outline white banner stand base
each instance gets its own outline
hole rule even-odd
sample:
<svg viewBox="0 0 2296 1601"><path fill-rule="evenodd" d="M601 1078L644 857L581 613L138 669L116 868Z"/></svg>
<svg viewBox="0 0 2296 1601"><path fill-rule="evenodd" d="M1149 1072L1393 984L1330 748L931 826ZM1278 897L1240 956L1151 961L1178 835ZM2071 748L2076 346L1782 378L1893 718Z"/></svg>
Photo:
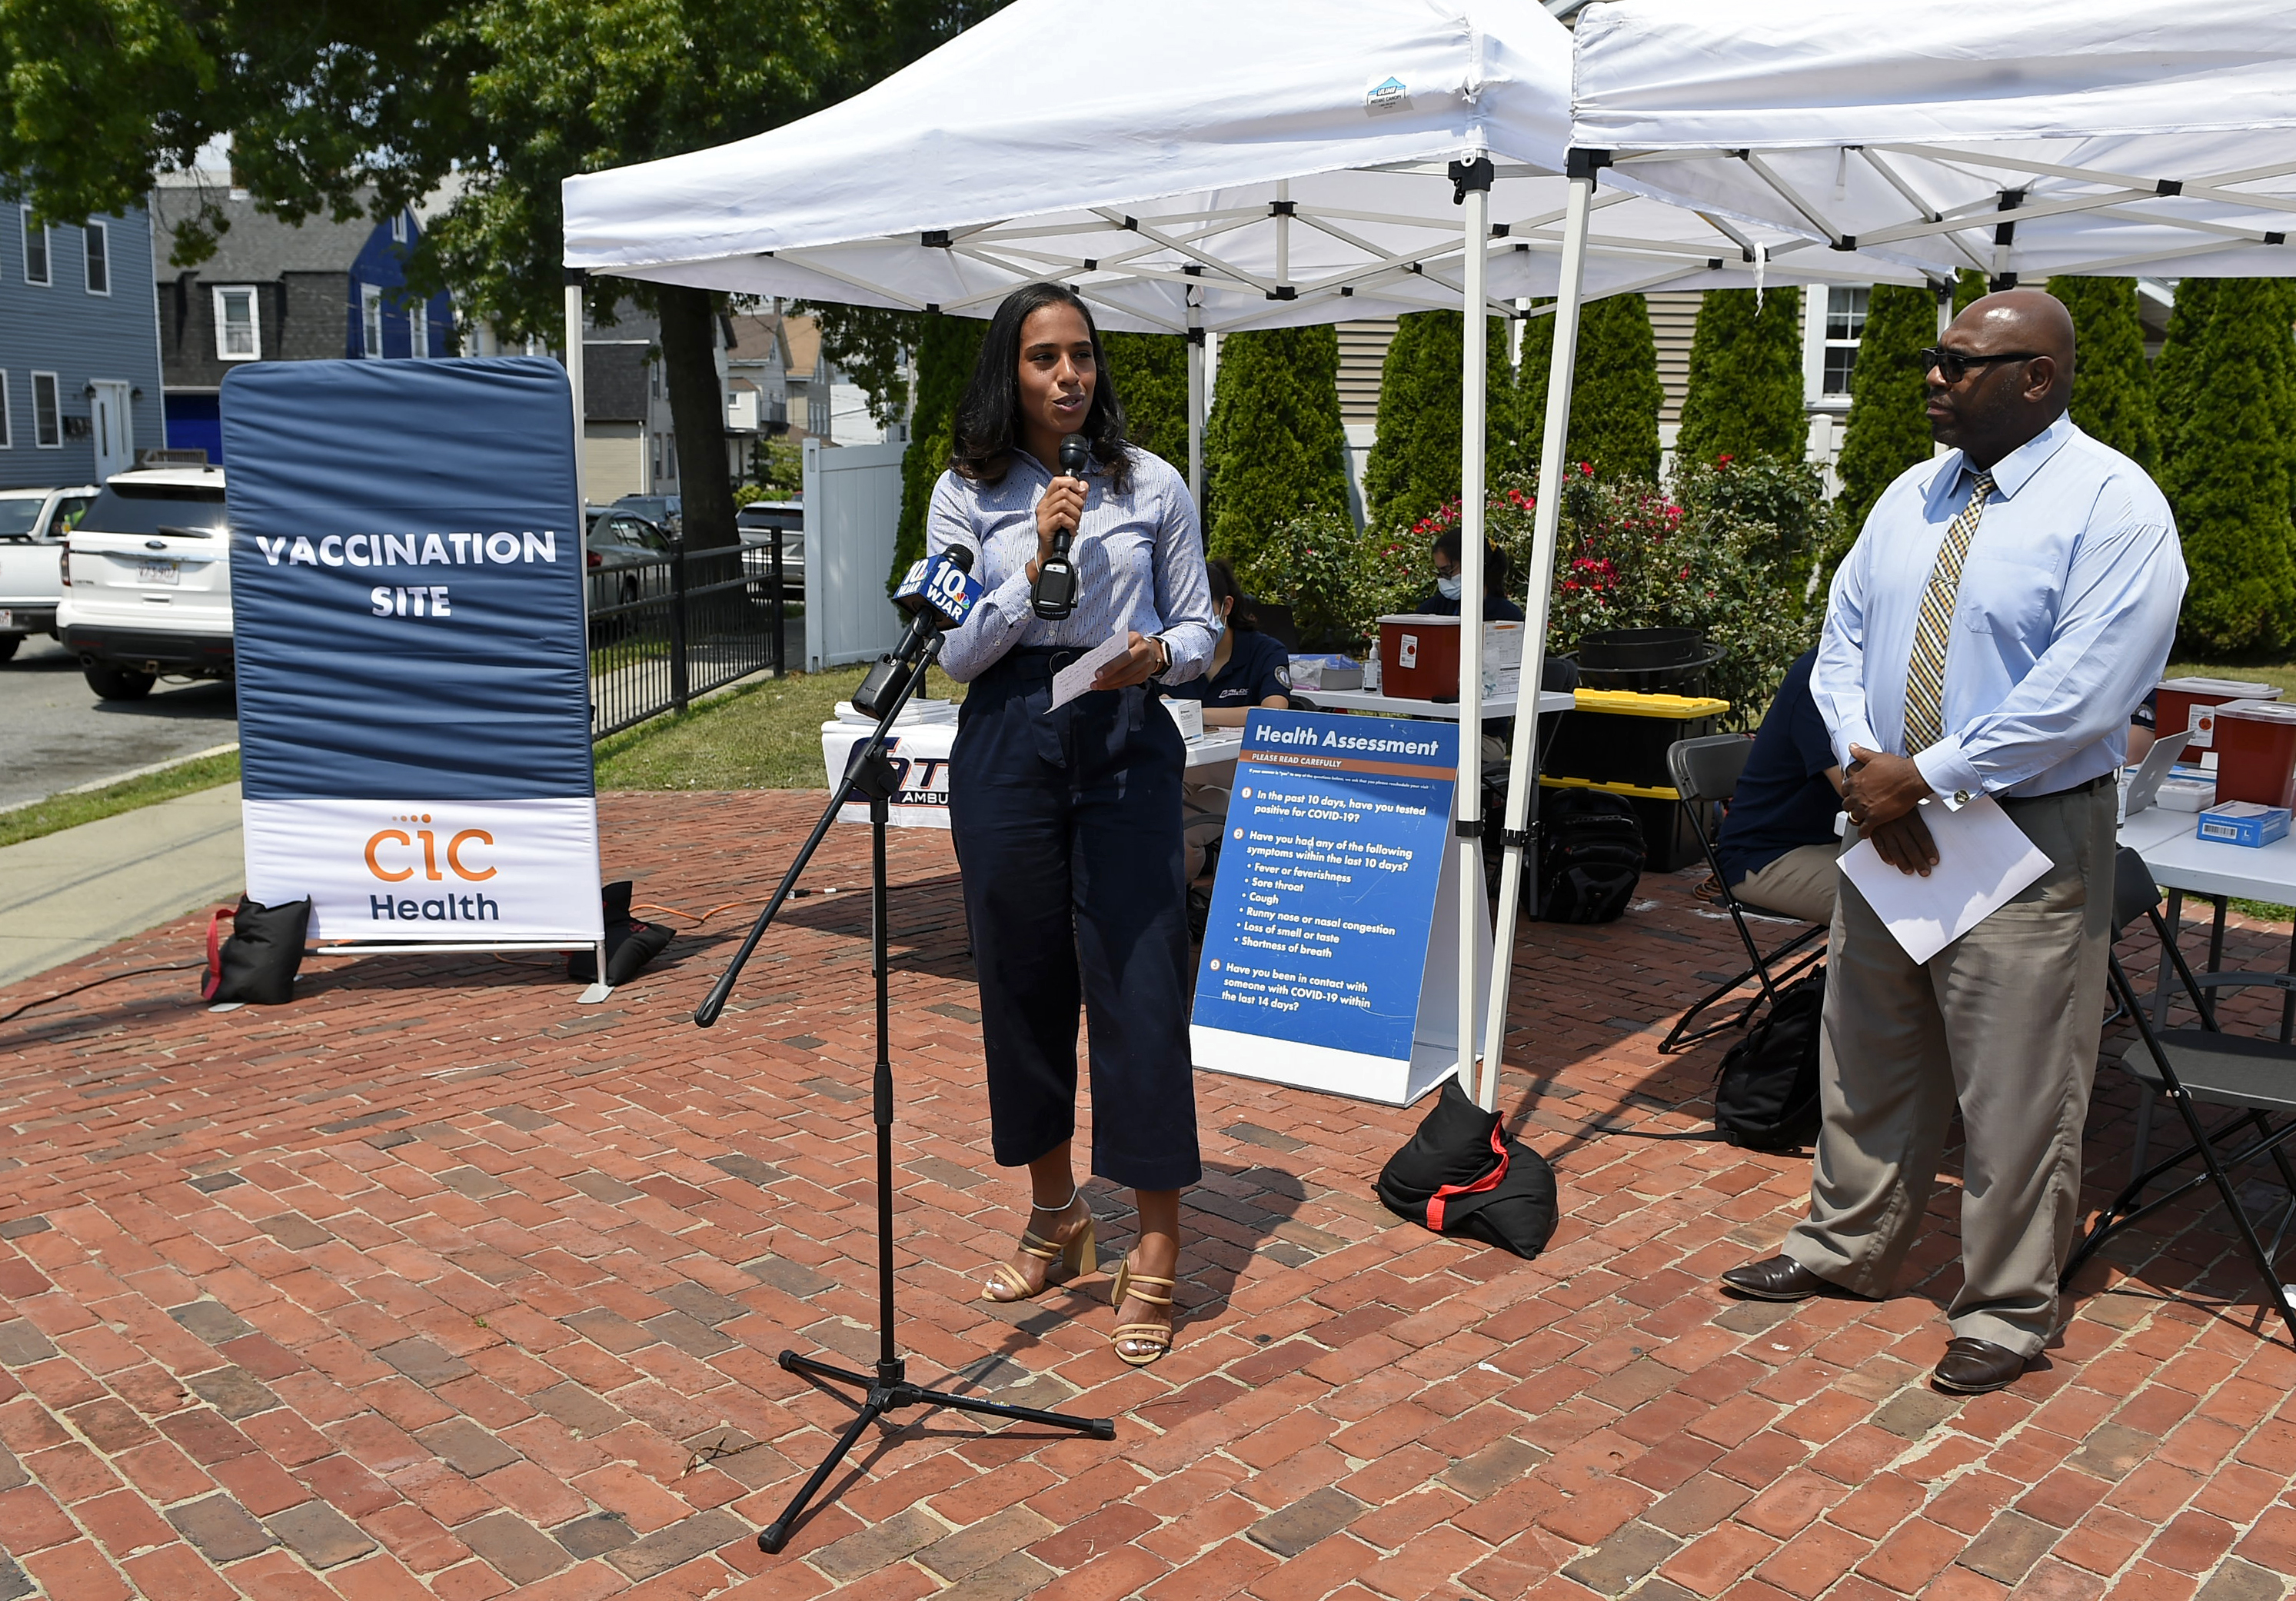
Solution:
<svg viewBox="0 0 2296 1601"><path fill-rule="evenodd" d="M1409 1057L1392 1057L1309 1045L1260 1035L1191 1024L1192 1055L1196 1068L1398 1106L1411 1104L1456 1074L1458 1064L1457 1020L1459 912L1457 857L1446 855L1419 990L1419 1005ZM1477 920L1477 972L1488 972L1494 940L1488 915ZM1488 1002L1480 1004L1475 1033L1482 1034ZM1465 840L1459 848L1476 851L1480 865L1480 843Z"/></svg>

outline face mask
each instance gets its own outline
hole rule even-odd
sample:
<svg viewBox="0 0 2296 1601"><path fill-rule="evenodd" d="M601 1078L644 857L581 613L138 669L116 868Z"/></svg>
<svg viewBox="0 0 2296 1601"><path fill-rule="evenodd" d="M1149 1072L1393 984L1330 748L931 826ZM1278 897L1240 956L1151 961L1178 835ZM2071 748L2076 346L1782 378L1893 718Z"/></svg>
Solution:
<svg viewBox="0 0 2296 1601"><path fill-rule="evenodd" d="M1459 575L1439 575L1435 582L1439 594L1446 599L1456 600L1462 595L1463 579Z"/></svg>
<svg viewBox="0 0 2296 1601"><path fill-rule="evenodd" d="M1210 631L1215 641L1221 637L1227 629L1227 622L1226 617L1216 612L1210 620Z"/></svg>

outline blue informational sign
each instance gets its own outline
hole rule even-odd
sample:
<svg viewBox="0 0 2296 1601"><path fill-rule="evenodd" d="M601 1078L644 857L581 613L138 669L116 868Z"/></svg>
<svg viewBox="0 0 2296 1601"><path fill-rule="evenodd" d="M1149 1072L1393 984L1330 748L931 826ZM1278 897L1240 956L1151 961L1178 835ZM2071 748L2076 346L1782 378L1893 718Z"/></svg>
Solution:
<svg viewBox="0 0 2296 1601"><path fill-rule="evenodd" d="M1417 1044L1423 1047L1423 992L1450 844L1457 731L1450 723L1257 710L1250 714L1226 821L1192 1019L1198 1065L1402 1101L1417 1093L1403 1088Z"/></svg>
<svg viewBox="0 0 2296 1601"><path fill-rule="evenodd" d="M570 390L562 368L545 359L263 362L234 369L221 389L250 894L266 904L312 896L315 937L471 941L595 937L600 920L584 595L585 548L575 470Z"/></svg>

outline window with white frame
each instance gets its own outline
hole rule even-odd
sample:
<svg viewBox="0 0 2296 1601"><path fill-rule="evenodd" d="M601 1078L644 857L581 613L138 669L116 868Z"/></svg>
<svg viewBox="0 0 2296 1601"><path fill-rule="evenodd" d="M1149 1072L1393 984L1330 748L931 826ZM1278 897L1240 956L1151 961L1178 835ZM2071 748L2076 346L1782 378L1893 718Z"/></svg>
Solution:
<svg viewBox="0 0 2296 1601"><path fill-rule="evenodd" d="M362 310L363 355L371 359L383 357L383 306L381 291L378 286L362 284L360 288Z"/></svg>
<svg viewBox="0 0 2296 1601"><path fill-rule="evenodd" d="M24 251L24 273L26 283L45 285L51 283L49 230L45 226L34 226L31 207L24 206L20 210Z"/></svg>
<svg viewBox="0 0 2296 1601"><path fill-rule="evenodd" d="M259 359L262 354L258 300L254 285L219 285L212 291L217 359L225 361Z"/></svg>
<svg viewBox="0 0 2296 1601"><path fill-rule="evenodd" d="M35 417L35 445L40 448L61 448L62 443L58 379L55 373L35 372L30 374Z"/></svg>
<svg viewBox="0 0 2296 1601"><path fill-rule="evenodd" d="M12 448L13 444L9 377L4 370L0 370L0 449Z"/></svg>
<svg viewBox="0 0 2296 1601"><path fill-rule="evenodd" d="M406 306L410 339L410 356L416 359L427 358L430 354L427 306L420 300L410 300Z"/></svg>
<svg viewBox="0 0 2296 1601"><path fill-rule="evenodd" d="M109 277L108 226L102 222L91 222L84 228L85 248L85 282L86 293L109 296L111 291Z"/></svg>
<svg viewBox="0 0 2296 1601"><path fill-rule="evenodd" d="M1867 313L1870 291L1866 287L1837 286L1827 287L1822 357L1821 393L1827 398L1846 398L1850 394L1851 382Z"/></svg>
<svg viewBox="0 0 2296 1601"><path fill-rule="evenodd" d="M390 223L391 239L398 243L406 243L408 237L408 214L403 209L393 215Z"/></svg>

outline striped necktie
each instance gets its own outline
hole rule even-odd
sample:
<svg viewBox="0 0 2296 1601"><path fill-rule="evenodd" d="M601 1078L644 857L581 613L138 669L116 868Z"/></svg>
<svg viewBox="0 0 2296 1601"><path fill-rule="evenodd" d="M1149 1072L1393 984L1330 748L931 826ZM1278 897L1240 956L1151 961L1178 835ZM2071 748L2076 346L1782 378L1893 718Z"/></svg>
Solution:
<svg viewBox="0 0 2296 1601"><path fill-rule="evenodd" d="M1967 553L1995 483L1989 472L1979 472L1969 501L1949 524L1939 548L1923 599L1907 677L1904 718L1905 753L1913 757L1944 738L1942 703L1948 630Z"/></svg>

